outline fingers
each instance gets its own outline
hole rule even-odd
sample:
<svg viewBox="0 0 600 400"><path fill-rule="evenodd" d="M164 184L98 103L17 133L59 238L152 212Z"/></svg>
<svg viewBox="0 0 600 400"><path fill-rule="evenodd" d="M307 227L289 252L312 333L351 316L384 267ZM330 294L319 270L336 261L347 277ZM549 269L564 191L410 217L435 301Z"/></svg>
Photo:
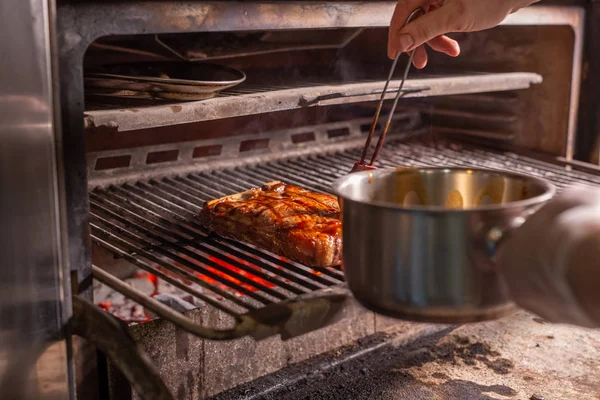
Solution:
<svg viewBox="0 0 600 400"><path fill-rule="evenodd" d="M390 30L388 46L388 55L393 56L399 52L407 52L439 36L441 36L449 32L464 30L460 26L468 26L461 20L461 16L456 9L455 3L451 2L438 8L432 10L408 24L407 26L399 30L395 24ZM451 16L459 16L455 18L451 18Z"/></svg>
<svg viewBox="0 0 600 400"><path fill-rule="evenodd" d="M433 50L444 53L450 56L455 57L460 54L460 49L459 44L455 41L445 36L439 36L439 37L432 39L428 44ZM424 45L415 48L415 54L413 58L413 64L417 69L421 69L425 68L428 62L428 57L426 49Z"/></svg>
<svg viewBox="0 0 600 400"><path fill-rule="evenodd" d="M416 49L413 63L416 68L421 69L426 66L428 59L427 52L423 44L427 42L432 49L454 57L460 55L460 46L456 41L444 35L447 31L447 12L452 11L450 6L440 7L430 7L432 0L400 0L396 6L390 27L388 42L388 57L393 60L398 53L406 52ZM410 14L419 7L430 8L430 12L413 21L405 27L405 23Z"/></svg>
<svg viewBox="0 0 600 400"><path fill-rule="evenodd" d="M419 46L415 51L415 53L413 59L413 65L418 69L423 69L427 64L428 60L428 56L426 51L425 46Z"/></svg>
<svg viewBox="0 0 600 400"><path fill-rule="evenodd" d="M448 16L451 12L450 7L451 9L453 2L448 5L435 9L431 11L410 23L400 31L398 36L405 35L409 35L413 40L413 47L421 45L439 36L441 36L453 30L448 24L449 20ZM412 49L410 48L400 50L403 51L409 51Z"/></svg>
<svg viewBox="0 0 600 400"><path fill-rule="evenodd" d="M404 26L411 13L420 7L426 9L428 8L430 1L428 0L399 0L393 13L390 25L397 32L401 30Z"/></svg>
<svg viewBox="0 0 600 400"><path fill-rule="evenodd" d="M460 53L460 47L458 42L444 35L443 36L439 36L431 40L427 43L433 50L444 53L449 56L453 57L457 57Z"/></svg>
<svg viewBox="0 0 600 400"><path fill-rule="evenodd" d="M420 7L427 8L429 1L427 0L400 0L397 4L391 20L388 38L388 56L391 60L395 58L399 47L399 43L402 39L398 37L399 32L403 29L410 14L416 9ZM410 44L402 44L402 47L408 46Z"/></svg>

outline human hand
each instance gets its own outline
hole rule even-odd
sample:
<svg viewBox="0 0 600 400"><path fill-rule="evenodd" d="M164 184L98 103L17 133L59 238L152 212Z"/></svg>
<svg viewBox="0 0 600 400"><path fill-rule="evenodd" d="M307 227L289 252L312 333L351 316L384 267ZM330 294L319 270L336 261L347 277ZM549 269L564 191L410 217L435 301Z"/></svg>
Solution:
<svg viewBox="0 0 600 400"><path fill-rule="evenodd" d="M424 44L426 43L434 50L456 58L460 52L460 46L456 41L446 36L447 33L456 32L470 32L488 29L500 24L508 15L540 0L399 0L393 15L390 26L388 42L388 57L394 59L398 53L406 52L416 49L413 61L415 67L421 69L427 65L428 57ZM411 13L421 6L426 11L425 15L415 19L405 27L406 21Z"/></svg>
<svg viewBox="0 0 600 400"><path fill-rule="evenodd" d="M600 294L597 290L600 279L600 188L572 188L555 197L533 215L500 246L498 253L498 269L513 299L519 306L540 316L551 322L571 324L588 327L597 327L600 323Z"/></svg>

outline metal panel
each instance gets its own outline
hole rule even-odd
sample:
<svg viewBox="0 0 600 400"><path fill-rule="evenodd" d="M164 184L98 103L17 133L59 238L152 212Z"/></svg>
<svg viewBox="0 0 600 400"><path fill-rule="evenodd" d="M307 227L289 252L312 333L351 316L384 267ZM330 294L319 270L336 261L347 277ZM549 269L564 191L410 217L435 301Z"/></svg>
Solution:
<svg viewBox="0 0 600 400"><path fill-rule="evenodd" d="M54 22L54 2L46 0L3 0L0 4L0 36L7 39L0 46L0 220L2 224L0 239L0 253L3 265L0 269L0 397L4 399L64 399L70 397L70 372L64 328L70 313L70 300L62 255L61 207L59 178L56 148L56 128L54 111L53 72L51 56L52 29Z"/></svg>
<svg viewBox="0 0 600 400"><path fill-rule="evenodd" d="M101 36L155 33L272 30L339 28L388 27L396 2L392 1L240 1L191 2L164 0L162 1L133 1L107 2L79 2L62 6L60 12L64 22L65 34L77 32L77 35L70 35L70 43L75 46L81 41L92 41ZM570 6L538 6L523 9L508 17L502 24L511 25L566 25L579 24L583 8Z"/></svg>
<svg viewBox="0 0 600 400"><path fill-rule="evenodd" d="M309 154L326 149L333 151L364 144L366 131L372 122L372 118L363 118L347 121L326 123L315 125L307 125L300 128L264 132L257 135L244 135L214 139L207 139L195 141L184 141L167 144L88 153L88 169L89 187L105 186L155 177L160 178L168 176L241 165L246 165L250 162L262 162L281 158L283 153L288 156ZM390 136L398 134L406 136L427 131L427 127L421 126L420 114L416 112L396 112ZM151 164L147 162L151 154L171 152L178 157L170 161ZM116 158L129 158L128 165L103 169L97 168L103 161ZM203 157L194 157L194 150L200 148L217 150ZM264 146L253 149L244 149L243 144L260 141ZM340 137L332 136L332 132L340 132ZM305 141L294 141L299 136Z"/></svg>
<svg viewBox="0 0 600 400"><path fill-rule="evenodd" d="M585 32L585 43L581 91L581 102L576 143L576 159L583 161L590 162L600 165L600 102L598 102L598 94L600 91L600 3L593 1L589 5L587 10Z"/></svg>
<svg viewBox="0 0 600 400"><path fill-rule="evenodd" d="M582 74L585 10L583 7L567 6L557 6L553 7L532 7L523 9L516 13L511 15L505 20L503 24L508 25L565 25L569 26L573 29L574 37L574 50L572 64L571 88L569 110L569 118L565 156L568 161L572 160L575 152L575 137L578 121L578 116Z"/></svg>

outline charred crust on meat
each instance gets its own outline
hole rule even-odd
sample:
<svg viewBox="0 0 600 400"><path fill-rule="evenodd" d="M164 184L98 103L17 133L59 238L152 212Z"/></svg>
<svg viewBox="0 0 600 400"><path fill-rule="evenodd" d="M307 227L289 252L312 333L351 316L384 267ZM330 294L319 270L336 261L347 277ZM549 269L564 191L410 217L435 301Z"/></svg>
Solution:
<svg viewBox="0 0 600 400"><path fill-rule="evenodd" d="M337 197L327 194L314 192L278 181L264 183L260 189L253 188L246 191L206 202L199 216L200 221L210 231L224 237L252 244L280 256L285 257L312 267L328 267L340 265L342 251L340 211Z"/></svg>

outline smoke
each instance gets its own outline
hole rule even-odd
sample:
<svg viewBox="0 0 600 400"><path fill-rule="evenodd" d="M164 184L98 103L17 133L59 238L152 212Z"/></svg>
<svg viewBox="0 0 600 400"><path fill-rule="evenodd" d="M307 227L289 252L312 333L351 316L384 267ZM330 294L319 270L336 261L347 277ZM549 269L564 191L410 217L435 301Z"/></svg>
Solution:
<svg viewBox="0 0 600 400"><path fill-rule="evenodd" d="M349 60L344 57L341 51L338 51L337 56L333 63L333 77L334 77L340 80L340 83L349 83L358 81L364 79L364 72L359 63L353 62Z"/></svg>

